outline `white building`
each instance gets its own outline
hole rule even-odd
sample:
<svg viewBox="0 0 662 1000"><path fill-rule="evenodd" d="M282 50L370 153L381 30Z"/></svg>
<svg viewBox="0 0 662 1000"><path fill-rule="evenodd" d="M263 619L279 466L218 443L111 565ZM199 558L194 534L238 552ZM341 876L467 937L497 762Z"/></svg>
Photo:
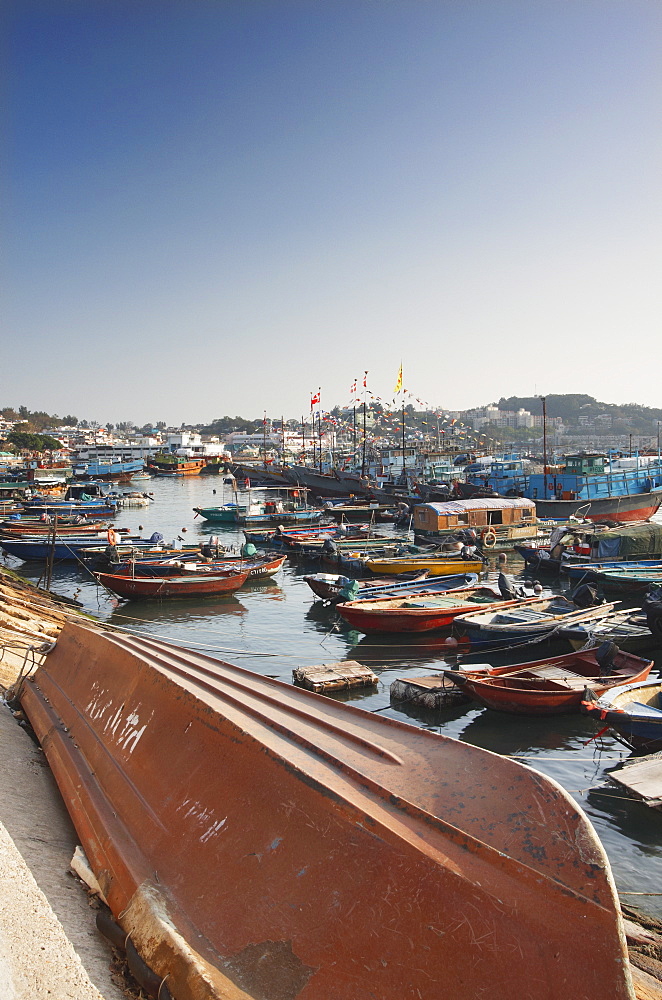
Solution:
<svg viewBox="0 0 662 1000"><path fill-rule="evenodd" d="M165 450L182 457L194 458L199 457L222 457L230 459L230 455L226 446L218 437L213 437L203 440L200 434L196 432L183 431L168 435Z"/></svg>

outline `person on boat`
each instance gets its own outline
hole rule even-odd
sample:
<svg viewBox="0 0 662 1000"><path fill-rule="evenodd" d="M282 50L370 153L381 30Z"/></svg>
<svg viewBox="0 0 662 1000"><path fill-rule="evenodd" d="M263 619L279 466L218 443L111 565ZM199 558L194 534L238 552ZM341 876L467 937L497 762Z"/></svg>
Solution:
<svg viewBox="0 0 662 1000"><path fill-rule="evenodd" d="M116 544L108 544L104 550L104 554L107 561L110 565L115 565L120 563L121 561L119 553Z"/></svg>

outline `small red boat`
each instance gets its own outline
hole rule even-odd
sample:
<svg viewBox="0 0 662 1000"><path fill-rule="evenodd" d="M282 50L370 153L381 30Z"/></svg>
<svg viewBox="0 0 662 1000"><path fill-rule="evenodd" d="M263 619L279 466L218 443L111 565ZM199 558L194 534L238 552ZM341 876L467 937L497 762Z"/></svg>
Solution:
<svg viewBox="0 0 662 1000"><path fill-rule="evenodd" d="M396 633L441 630L450 628L456 616L480 609L482 611L496 611L524 601L505 601L493 589L483 586L439 593L422 591L402 597L386 597L348 602L337 605L337 610L353 628L364 633L379 632L389 632ZM536 601L537 597L532 597L530 601Z"/></svg>
<svg viewBox="0 0 662 1000"><path fill-rule="evenodd" d="M492 668L487 671L444 671L444 675L478 702L495 710L519 714L544 715L579 712L587 685L598 697L612 687L646 680L654 662L619 650L610 642L599 647L518 665Z"/></svg>
<svg viewBox="0 0 662 1000"><path fill-rule="evenodd" d="M188 576L197 573L211 573L218 574L232 569L241 572L247 569L249 580L271 577L276 574L286 560L287 556L278 556L274 558L244 558L240 556L227 556L211 562L198 562L188 556L183 558L157 559L149 559L123 562L113 568L113 575L147 577Z"/></svg>
<svg viewBox="0 0 662 1000"><path fill-rule="evenodd" d="M249 570L240 571L233 569L219 571L162 577L137 577L120 574L96 573L96 578L103 586L122 597L129 599L146 598L159 599L198 596L213 596L230 593L239 589L248 580Z"/></svg>

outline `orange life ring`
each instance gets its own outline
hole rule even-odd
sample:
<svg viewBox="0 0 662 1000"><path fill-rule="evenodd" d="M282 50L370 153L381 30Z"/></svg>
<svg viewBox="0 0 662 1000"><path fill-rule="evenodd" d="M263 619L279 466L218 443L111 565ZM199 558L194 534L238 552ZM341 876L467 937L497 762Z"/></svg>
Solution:
<svg viewBox="0 0 662 1000"><path fill-rule="evenodd" d="M116 545L118 540L117 535L113 528L108 528L107 533L107 538L108 544L113 546Z"/></svg>
<svg viewBox="0 0 662 1000"><path fill-rule="evenodd" d="M493 547L496 543L497 537L495 532L492 527L487 527L481 534L481 540L484 546L489 548Z"/></svg>

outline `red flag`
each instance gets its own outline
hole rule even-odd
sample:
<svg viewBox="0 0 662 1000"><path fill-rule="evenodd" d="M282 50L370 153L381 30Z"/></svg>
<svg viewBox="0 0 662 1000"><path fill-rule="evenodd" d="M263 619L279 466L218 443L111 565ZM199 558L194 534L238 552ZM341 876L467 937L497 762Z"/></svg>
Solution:
<svg viewBox="0 0 662 1000"><path fill-rule="evenodd" d="M350 395L355 395L357 391L357 381L355 378L350 391Z"/></svg>
<svg viewBox="0 0 662 1000"><path fill-rule="evenodd" d="M367 376L368 372L366 371L365 370L363 382L363 387L366 388L367 388Z"/></svg>
<svg viewBox="0 0 662 1000"><path fill-rule="evenodd" d="M319 391L318 393L312 394L311 397L311 408L320 402L320 396Z"/></svg>

